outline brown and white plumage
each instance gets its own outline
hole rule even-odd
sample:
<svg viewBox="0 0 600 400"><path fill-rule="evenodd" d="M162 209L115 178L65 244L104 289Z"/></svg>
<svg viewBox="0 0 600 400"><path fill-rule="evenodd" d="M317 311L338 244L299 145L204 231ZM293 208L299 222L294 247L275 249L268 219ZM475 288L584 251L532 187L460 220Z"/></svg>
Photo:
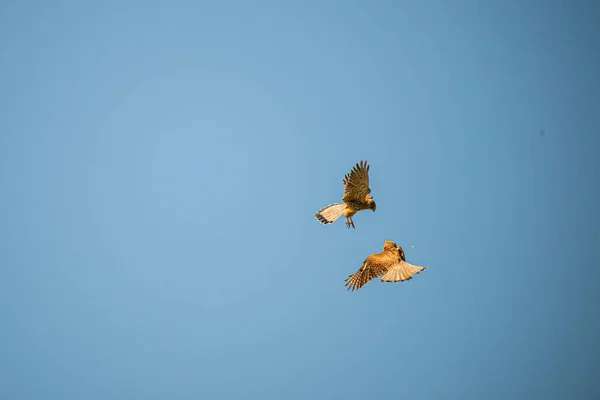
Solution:
<svg viewBox="0 0 600 400"><path fill-rule="evenodd" d="M346 224L348 228L355 228L352 217L356 212L367 209L376 210L376 204L371 194L371 190L369 186L369 166L366 160L355 165L349 173L345 175L343 181L344 187L343 204L331 204L321 209L315 214L315 218L323 225L331 224L341 216L344 215L347 219Z"/></svg>
<svg viewBox="0 0 600 400"><path fill-rule="evenodd" d="M345 286L350 290L354 291L359 289L371 280L375 278L382 277L381 282L399 282L412 279L413 276L428 268L425 267L413 265L406 262L404 252L402 248L392 241L386 240L382 252L378 254L373 254L364 260L363 264L359 270L347 278Z"/></svg>

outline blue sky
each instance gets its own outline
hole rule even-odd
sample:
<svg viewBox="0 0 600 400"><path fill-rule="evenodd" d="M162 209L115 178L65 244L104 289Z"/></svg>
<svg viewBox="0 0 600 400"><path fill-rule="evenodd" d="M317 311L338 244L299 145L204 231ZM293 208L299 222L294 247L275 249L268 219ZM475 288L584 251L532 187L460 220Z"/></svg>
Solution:
<svg viewBox="0 0 600 400"><path fill-rule="evenodd" d="M224 2L131 0L87 3L71 1L3 1L0 10L0 399L313 399L507 399L586 399L600 397L598 338L600 334L598 148L600 129L600 28L597 2L382 1ZM323 228L312 216L320 207L341 200L343 175L362 158L369 161L377 212L361 212L355 218L356 230L347 230L342 221ZM430 268L409 282L393 285L373 281L357 292L346 292L343 281L369 254L379 252L387 238L405 247L407 261Z"/></svg>

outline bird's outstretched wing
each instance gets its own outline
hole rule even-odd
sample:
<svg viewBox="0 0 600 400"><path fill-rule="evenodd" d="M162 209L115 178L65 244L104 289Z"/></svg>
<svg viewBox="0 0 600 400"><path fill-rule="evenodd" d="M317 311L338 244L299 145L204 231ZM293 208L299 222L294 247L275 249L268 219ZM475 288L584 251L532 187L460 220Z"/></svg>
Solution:
<svg viewBox="0 0 600 400"><path fill-rule="evenodd" d="M342 199L345 202L365 202L366 195L371 192L369 185L369 166L366 161L362 161L356 164L352 169L349 174L346 174L343 180L344 187L344 195Z"/></svg>
<svg viewBox="0 0 600 400"><path fill-rule="evenodd" d="M397 262L397 258L391 252L385 251L379 254L373 254L366 259L361 267L358 271L347 278L345 286L350 290L354 291L359 289L371 280L379 277L383 275Z"/></svg>

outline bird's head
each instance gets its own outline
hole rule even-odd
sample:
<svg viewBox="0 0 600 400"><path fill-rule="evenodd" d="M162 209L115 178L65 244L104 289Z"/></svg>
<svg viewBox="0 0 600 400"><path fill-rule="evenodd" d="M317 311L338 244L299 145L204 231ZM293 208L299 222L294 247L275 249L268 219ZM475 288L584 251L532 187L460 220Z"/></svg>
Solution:
<svg viewBox="0 0 600 400"><path fill-rule="evenodd" d="M374 213L376 210L376 204L372 197L367 202L369 209L371 209Z"/></svg>
<svg viewBox="0 0 600 400"><path fill-rule="evenodd" d="M384 250L391 250L396 248L397 246L395 242L388 240L387 239L384 243Z"/></svg>

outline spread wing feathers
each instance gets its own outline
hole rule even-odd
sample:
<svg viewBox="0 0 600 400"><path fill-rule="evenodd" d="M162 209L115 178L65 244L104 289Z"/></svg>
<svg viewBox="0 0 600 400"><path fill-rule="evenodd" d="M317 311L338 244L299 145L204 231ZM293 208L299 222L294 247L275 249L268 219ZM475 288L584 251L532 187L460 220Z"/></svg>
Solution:
<svg viewBox="0 0 600 400"><path fill-rule="evenodd" d="M427 269L427 267L413 265L403 260L398 260L400 261L387 270L380 281L384 282L396 282L410 280L415 275Z"/></svg>
<svg viewBox="0 0 600 400"><path fill-rule="evenodd" d="M366 259L361 267L358 271L347 278L345 286L350 290L354 291L359 289L371 280L385 274L397 261L388 251L380 254L373 254Z"/></svg>
<svg viewBox="0 0 600 400"><path fill-rule="evenodd" d="M334 205L329 205L319 210L314 216L321 224L325 225L333 223L336 220L342 215L346 206L345 204L332 204Z"/></svg>
<svg viewBox="0 0 600 400"><path fill-rule="evenodd" d="M366 161L362 161L356 164L352 169L349 174L346 174L343 180L343 183L345 187L343 201L346 202L352 201L365 202L365 196L371 192L369 185L369 166Z"/></svg>

